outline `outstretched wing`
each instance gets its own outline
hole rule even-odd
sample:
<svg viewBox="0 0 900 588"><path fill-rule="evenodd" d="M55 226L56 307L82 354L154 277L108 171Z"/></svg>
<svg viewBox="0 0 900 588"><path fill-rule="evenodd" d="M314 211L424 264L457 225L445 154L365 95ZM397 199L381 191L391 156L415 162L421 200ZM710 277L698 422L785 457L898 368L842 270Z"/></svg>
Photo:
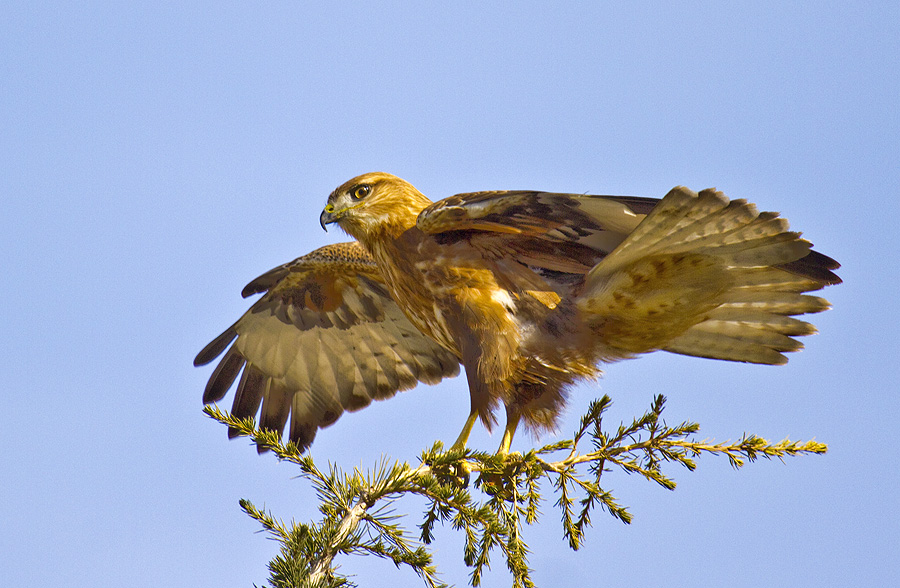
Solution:
<svg viewBox="0 0 900 588"><path fill-rule="evenodd" d="M193 364L205 365L228 349L207 384L203 399L204 404L221 400L241 373L231 413L238 417L255 416L262 405L260 427L282 432L290 415L289 438L303 448L310 446L318 429L334 423L345 410L354 411L423 382L431 384L460 373L458 358L418 331L390 297L373 260L356 241L326 246L270 271L248 284L242 292L243 296L266 292L242 317L200 352Z"/></svg>
<svg viewBox="0 0 900 588"><path fill-rule="evenodd" d="M832 259L811 250L811 244L789 229L787 220L772 212L758 212L755 206L741 199L731 200L712 189L695 193L683 187L674 188L631 234L616 249L589 272L578 305L598 327L598 339L609 348L634 354L661 348L676 353L719 359L767 364L781 364L788 361L782 352L797 351L803 345L792 337L815 333L813 326L792 316L820 312L830 307L825 299L803 294L842 281L832 271L840 266Z"/></svg>
<svg viewBox="0 0 900 588"><path fill-rule="evenodd" d="M744 200L731 201L712 189L698 194L676 187L662 200L634 197L599 196L519 191L462 194L437 202L418 215L417 228L445 242L464 239L493 258L524 264L561 294L574 296L607 351L599 353L604 360L661 348L676 353L736 361L785 363L782 352L797 350L803 346L791 337L814 333L814 327L791 316L824 310L829 304L821 298L801 294L841 281L832 271L840 266L832 259L815 251L775 213L760 213Z"/></svg>
<svg viewBox="0 0 900 588"><path fill-rule="evenodd" d="M585 273L622 243L661 201L661 199L630 196L606 196L528 191L488 191L460 194L438 201L421 212L416 226L426 234L442 234L449 240L465 237L484 248L504 246L523 256L519 259L526 264L534 263L552 269ZM840 267L836 261L807 247L805 256L777 266L787 272L813 279L825 285L840 283L840 279L831 271ZM482 234L484 238L472 237L473 232ZM678 187L673 192L686 190Z"/></svg>

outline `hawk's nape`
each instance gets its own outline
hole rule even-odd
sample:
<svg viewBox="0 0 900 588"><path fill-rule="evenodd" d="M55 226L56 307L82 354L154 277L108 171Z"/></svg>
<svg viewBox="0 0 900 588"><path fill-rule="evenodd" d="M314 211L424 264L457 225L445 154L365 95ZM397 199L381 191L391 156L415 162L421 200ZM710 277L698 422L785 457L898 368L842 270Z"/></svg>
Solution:
<svg viewBox="0 0 900 588"><path fill-rule="evenodd" d="M246 287L243 295L266 292L241 319L198 354L195 365L206 364L230 347L210 379L203 401L219 401L240 375L232 412L241 418L261 411L260 426L281 432L290 418L289 437L306 449L319 428L332 424L344 410L354 410L422 382L432 383L457 374L460 362L466 368L472 411L455 445L463 447L477 418L490 428L499 403L506 406L507 422L500 450L505 452L520 421L536 432L554 427L571 383L600 374L598 364L656 350L734 361L773 364L786 363L785 354L803 347L796 338L815 332L813 325L794 317L827 309L827 301L805 293L839 282L836 261L815 251L775 213L757 211L753 205L707 189L698 194L678 187L662 199L514 191L466 193L433 203L407 182L389 174L375 173L356 177L333 191L319 221L337 224L358 241L322 248L265 274Z"/></svg>

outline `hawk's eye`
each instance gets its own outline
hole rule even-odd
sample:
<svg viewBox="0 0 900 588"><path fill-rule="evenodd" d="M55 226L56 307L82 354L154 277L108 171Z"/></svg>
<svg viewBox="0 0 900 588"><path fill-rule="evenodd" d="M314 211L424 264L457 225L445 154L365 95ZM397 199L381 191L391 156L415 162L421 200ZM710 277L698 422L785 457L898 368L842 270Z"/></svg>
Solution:
<svg viewBox="0 0 900 588"><path fill-rule="evenodd" d="M371 190L371 186L367 185L360 185L352 189L351 194L353 198L358 200L362 199L370 194Z"/></svg>

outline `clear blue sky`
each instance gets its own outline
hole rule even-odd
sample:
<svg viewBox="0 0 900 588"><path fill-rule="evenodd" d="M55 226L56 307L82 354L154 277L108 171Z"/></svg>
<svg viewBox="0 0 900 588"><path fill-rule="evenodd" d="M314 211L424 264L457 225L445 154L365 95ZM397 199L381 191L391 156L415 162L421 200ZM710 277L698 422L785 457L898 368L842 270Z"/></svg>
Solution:
<svg viewBox="0 0 900 588"><path fill-rule="evenodd" d="M247 586L264 583L276 547L236 505L244 497L286 519L317 519L313 493L290 466L257 454L247 441L226 441L224 428L200 414L200 397L211 368L193 369L192 356L247 307L238 292L252 277L342 236L320 231L317 217L330 190L355 174L381 169L404 177L434 199L477 189L523 188L660 197L676 183L698 189L711 186L783 214L824 252L842 262L845 284L826 291L835 308L814 319L820 330L785 368L755 367L659 354L609 366L601 383L577 389L563 428L568 432L591 399L607 392L616 401L610 420L630 420L660 391L669 397L668 421L698 420L703 436L723 441L750 432L771 438L817 439L830 445L829 455L758 463L734 472L724 459L702 458L698 473L670 469L680 483L675 493L615 472L605 482L636 517L629 527L597 513L582 553L568 551L552 504L542 525L527 530L539 586L884 586L900 584L900 476L895 462L898 401L897 233L900 138L900 10L897 3L659 3L645 10L623 3L461 3L439 8L411 3L333 3L316 9L303 2L6 2L0 10L0 272L3 393L0 397L0 584L8 586ZM322 463L370 467L384 454L410 460L436 439L453 440L469 407L464 381L417 389L344 418L318 436L312 454ZM339 563L363 586L419 585L412 573L372 559L346 558ZM460 542L449 529L439 535L437 559L449 582L465 585ZM497 558L485 585L509 585L505 565ZM490 449L499 441L478 429L471 442ZM521 434L514 449L533 443Z"/></svg>

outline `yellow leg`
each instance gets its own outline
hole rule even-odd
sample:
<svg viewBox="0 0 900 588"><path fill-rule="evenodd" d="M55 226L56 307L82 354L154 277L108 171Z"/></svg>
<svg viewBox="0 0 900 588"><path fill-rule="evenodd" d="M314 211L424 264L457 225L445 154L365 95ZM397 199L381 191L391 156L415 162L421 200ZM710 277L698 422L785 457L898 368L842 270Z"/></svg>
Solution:
<svg viewBox="0 0 900 588"><path fill-rule="evenodd" d="M451 448L452 449L465 449L469 437L478 415L477 411L473 411L469 416L459 436Z"/></svg>
<svg viewBox="0 0 900 588"><path fill-rule="evenodd" d="M507 407L507 422L500 445L497 452L498 455L508 455L513 437L517 428L521 414L516 410Z"/></svg>

